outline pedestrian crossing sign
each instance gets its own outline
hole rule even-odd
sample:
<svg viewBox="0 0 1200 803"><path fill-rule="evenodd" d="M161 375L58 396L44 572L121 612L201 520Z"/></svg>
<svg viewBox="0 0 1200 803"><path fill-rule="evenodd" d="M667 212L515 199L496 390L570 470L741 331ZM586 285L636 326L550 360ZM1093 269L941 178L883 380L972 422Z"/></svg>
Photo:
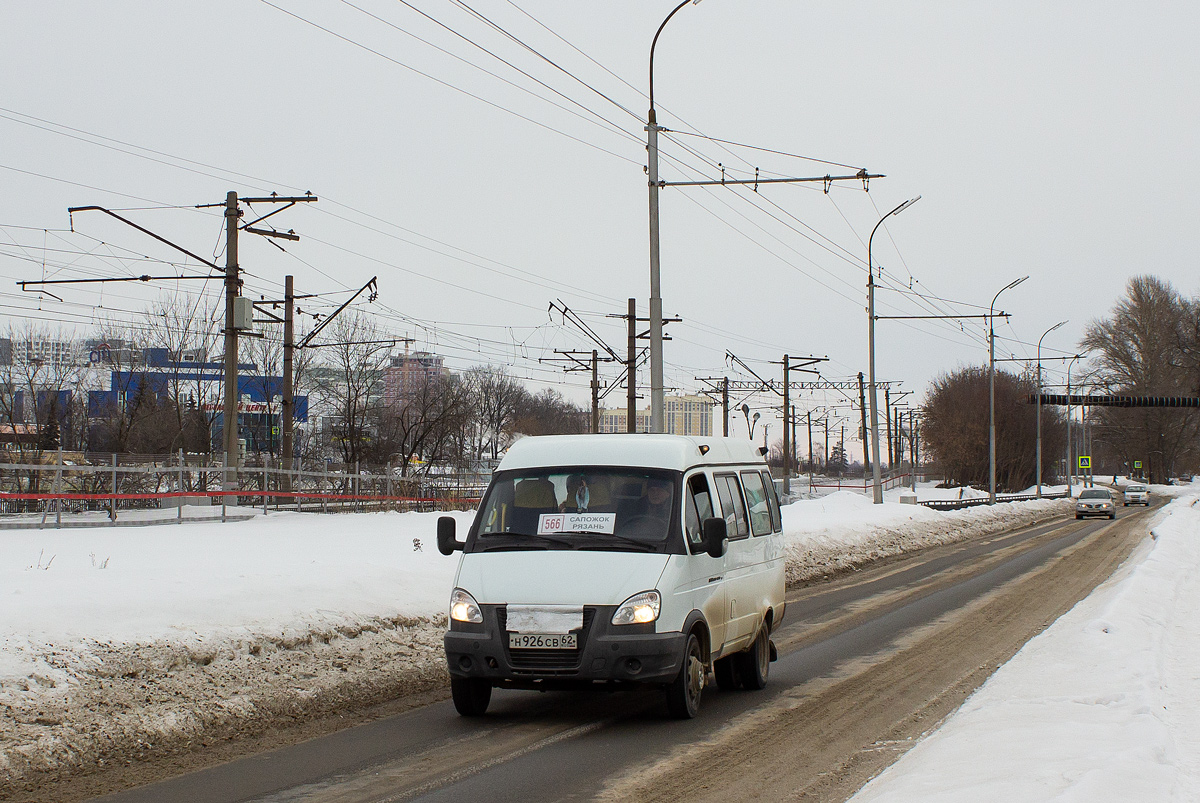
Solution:
<svg viewBox="0 0 1200 803"><path fill-rule="evenodd" d="M1084 455L1080 455L1078 459L1079 461L1079 469L1091 469L1091 457Z"/></svg>
<svg viewBox="0 0 1200 803"><path fill-rule="evenodd" d="M1142 461L1134 461L1134 468L1137 469L1141 469L1142 467Z"/></svg>

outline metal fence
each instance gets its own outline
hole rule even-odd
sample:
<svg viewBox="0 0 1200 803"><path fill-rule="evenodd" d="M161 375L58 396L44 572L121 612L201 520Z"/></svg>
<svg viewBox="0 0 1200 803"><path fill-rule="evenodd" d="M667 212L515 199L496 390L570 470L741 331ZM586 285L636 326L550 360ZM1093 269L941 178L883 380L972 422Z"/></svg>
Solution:
<svg viewBox="0 0 1200 803"><path fill-rule="evenodd" d="M980 497L978 498L939 500L928 500L919 502L920 505L940 510L953 510L989 504L989 497ZM1036 494L997 494L996 500L998 503L1005 502L1028 501L1039 499ZM1069 497L1068 491L1053 493L1044 493L1040 498L1045 499L1057 499Z"/></svg>
<svg viewBox="0 0 1200 803"><path fill-rule="evenodd" d="M842 478L816 477L809 487L814 491L829 491L842 490L867 492L873 488L873 480L869 476L862 479L853 479L847 480ZM912 481L911 472L887 474L881 477L881 486L883 490L889 490L909 485ZM918 481L924 482L924 475L918 474Z"/></svg>
<svg viewBox="0 0 1200 803"><path fill-rule="evenodd" d="M172 509L175 516L146 519L146 523L183 518L183 505L221 507L223 516L229 507L256 507L266 511L284 509L301 511L434 510L474 508L491 475L465 472L438 472L406 477L394 466L364 469L357 466L319 469L293 469L265 463L226 467L211 455L107 455L68 453L42 453L40 462L16 462L21 457L7 452L8 461L0 460L0 524L40 514L42 526L63 526L63 515L100 511L116 522L123 512Z"/></svg>

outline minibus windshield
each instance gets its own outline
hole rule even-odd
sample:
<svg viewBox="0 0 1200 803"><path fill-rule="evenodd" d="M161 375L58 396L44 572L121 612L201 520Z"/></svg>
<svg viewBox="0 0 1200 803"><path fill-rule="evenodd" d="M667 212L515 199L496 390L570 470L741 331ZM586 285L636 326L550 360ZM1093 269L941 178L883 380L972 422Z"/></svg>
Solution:
<svg viewBox="0 0 1200 803"><path fill-rule="evenodd" d="M667 540L672 520L678 517L678 472L617 467L574 467L570 468L516 470L496 476L479 512L476 548L485 551L495 549L595 549L657 552Z"/></svg>

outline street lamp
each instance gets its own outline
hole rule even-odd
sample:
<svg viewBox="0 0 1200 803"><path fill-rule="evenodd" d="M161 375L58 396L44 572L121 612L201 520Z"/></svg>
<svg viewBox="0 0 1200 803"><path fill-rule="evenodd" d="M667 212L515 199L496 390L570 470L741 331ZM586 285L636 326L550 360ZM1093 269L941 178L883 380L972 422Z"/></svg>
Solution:
<svg viewBox="0 0 1200 803"><path fill-rule="evenodd" d="M874 328L875 319L874 304L874 291L872 251L873 237L880 226L889 217L898 214L919 200L922 196L917 196L902 203L881 217L873 229L868 241L868 323L869 345L869 404L871 423L871 446L875 459L872 463L873 489L873 504L883 504L883 495L879 456L879 434L875 369L875 351Z"/></svg>
<svg viewBox="0 0 1200 803"><path fill-rule="evenodd" d="M650 247L650 328L651 414L650 431L661 434L664 430L664 386L662 320L662 305L660 279L659 216L659 188L657 135L660 129L657 125L654 104L654 51L660 34L669 20L689 2L696 4L701 0L683 0L667 16L659 27L652 41L649 59L649 106L647 130Z"/></svg>
<svg viewBox="0 0 1200 803"><path fill-rule="evenodd" d="M1073 459L1072 426L1071 383L1071 371L1074 364L1082 355L1075 355L1068 364L1067 379L1067 461L1066 471L1068 482L1068 497L1073 497L1073 474L1074 470Z"/></svg>
<svg viewBox="0 0 1200 803"><path fill-rule="evenodd" d="M989 325L989 504L994 505L996 501L996 453L995 430L994 379L994 305L1000 294L1018 285L1030 277L1025 276L1010 283L997 292L990 306L988 319Z"/></svg>
<svg viewBox="0 0 1200 803"><path fill-rule="evenodd" d="M754 425L756 424L762 413L755 412L752 420L750 416L750 408L748 403L742 403L741 410L745 418L748 432L748 437L753 440Z"/></svg>
<svg viewBox="0 0 1200 803"><path fill-rule="evenodd" d="M1037 349L1037 386L1036 413L1037 429L1036 452L1036 498L1042 499L1042 437L1041 420L1042 368L1040 358L1041 343L1046 335L1069 322L1065 320L1056 324L1044 332L1039 339Z"/></svg>

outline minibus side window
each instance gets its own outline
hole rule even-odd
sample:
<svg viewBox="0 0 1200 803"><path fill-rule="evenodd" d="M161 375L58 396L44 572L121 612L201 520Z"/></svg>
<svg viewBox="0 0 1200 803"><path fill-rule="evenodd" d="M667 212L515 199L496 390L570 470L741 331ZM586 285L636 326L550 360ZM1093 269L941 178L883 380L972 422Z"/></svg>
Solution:
<svg viewBox="0 0 1200 803"><path fill-rule="evenodd" d="M770 507L771 521L773 531L778 532L782 530L780 507L774 484L768 472L762 472L766 483L767 495L767 499Z"/></svg>
<svg viewBox="0 0 1200 803"><path fill-rule="evenodd" d="M766 535L772 532L771 514L767 500L767 494L764 488L762 475L755 471L746 471L741 473L742 484L745 493L752 533L756 536Z"/></svg>
<svg viewBox="0 0 1200 803"><path fill-rule="evenodd" d="M696 474L688 479L684 505L685 529L689 543L693 546L699 546L703 544L702 522L714 516L711 497L706 477L702 474Z"/></svg>
<svg viewBox="0 0 1200 803"><path fill-rule="evenodd" d="M735 540L748 537L749 531L744 504L736 475L732 474L723 474L715 477L718 497L721 501L729 540Z"/></svg>

